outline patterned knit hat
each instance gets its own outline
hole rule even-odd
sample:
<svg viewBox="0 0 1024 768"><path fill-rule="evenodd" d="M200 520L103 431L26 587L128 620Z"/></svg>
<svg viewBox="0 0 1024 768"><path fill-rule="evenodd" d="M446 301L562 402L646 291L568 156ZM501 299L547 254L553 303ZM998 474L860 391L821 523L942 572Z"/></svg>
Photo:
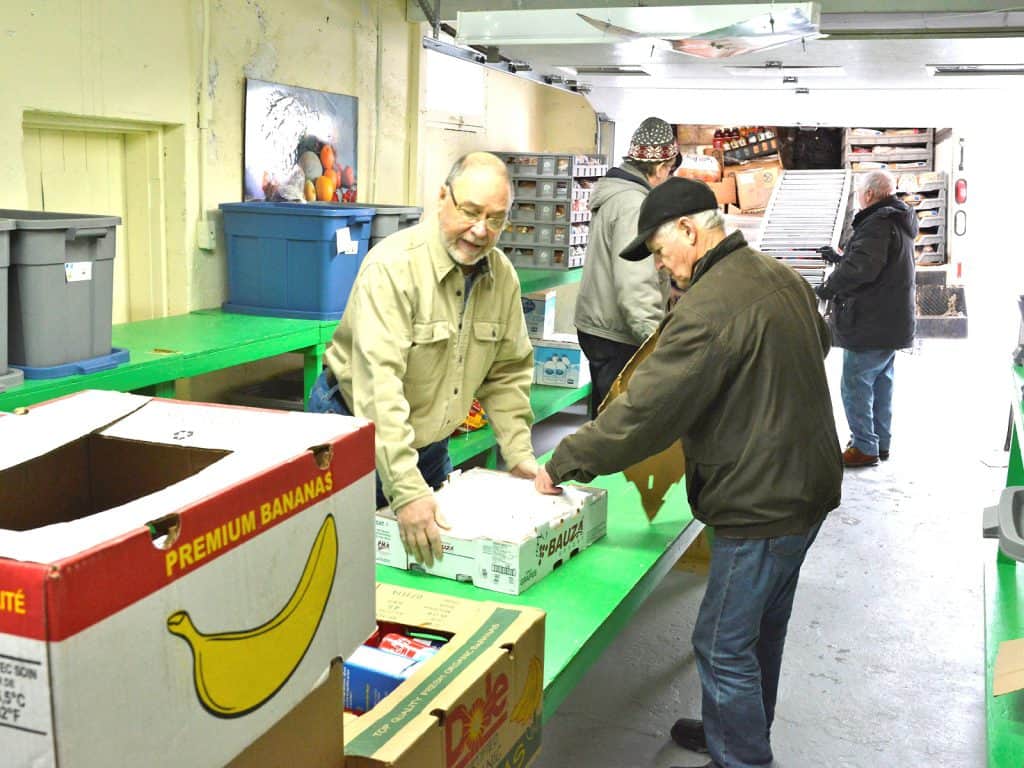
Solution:
<svg viewBox="0 0 1024 768"><path fill-rule="evenodd" d="M672 127L665 121L656 117L649 117L642 122L632 136L627 157L633 160L658 162L674 158L678 153L678 147Z"/></svg>

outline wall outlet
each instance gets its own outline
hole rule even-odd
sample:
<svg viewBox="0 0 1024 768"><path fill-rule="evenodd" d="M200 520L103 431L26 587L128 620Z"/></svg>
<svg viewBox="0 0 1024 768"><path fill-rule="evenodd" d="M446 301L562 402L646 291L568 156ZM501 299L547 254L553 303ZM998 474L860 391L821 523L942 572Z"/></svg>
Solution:
<svg viewBox="0 0 1024 768"><path fill-rule="evenodd" d="M216 224L214 220L209 218L201 219L197 222L196 239L198 248L202 250L213 251L216 246Z"/></svg>

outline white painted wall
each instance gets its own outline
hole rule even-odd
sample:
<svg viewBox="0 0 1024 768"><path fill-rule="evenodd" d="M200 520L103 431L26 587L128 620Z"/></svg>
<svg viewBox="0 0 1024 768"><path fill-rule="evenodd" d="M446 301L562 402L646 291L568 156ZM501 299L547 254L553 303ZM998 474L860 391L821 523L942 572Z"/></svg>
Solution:
<svg viewBox="0 0 1024 768"><path fill-rule="evenodd" d="M950 202L950 236L956 259L962 262L969 322L969 337L963 364L976 366L978 391L955 394L951 404L978 397L993 382L998 382L998 397L1009 397L1007 366L1018 336L1017 296L1024 293L1024 230L1020 225L1020 156L1015 133L1023 111L1024 78L1004 78L996 84L989 78L986 88L951 87L940 92L913 90L812 90L807 94L773 90L629 89L595 88L589 97L596 111L608 114L616 123L616 158L625 154L632 131L646 116L657 115L671 123L740 125L905 126L952 127L951 149L938 154L952 180L963 177L968 183L966 235L952 235L952 218L957 206ZM964 172L958 172L958 139L964 138L965 154ZM940 394L943 382L936 382Z"/></svg>

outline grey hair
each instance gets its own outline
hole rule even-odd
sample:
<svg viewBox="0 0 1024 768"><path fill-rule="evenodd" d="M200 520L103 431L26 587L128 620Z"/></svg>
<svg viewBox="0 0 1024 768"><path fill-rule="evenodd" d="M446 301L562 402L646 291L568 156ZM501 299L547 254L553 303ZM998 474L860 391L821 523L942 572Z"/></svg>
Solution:
<svg viewBox="0 0 1024 768"><path fill-rule="evenodd" d="M680 217L675 217L661 224L655 234L656 237L663 237L675 224L680 218L686 218L691 220L697 228L702 230L717 229L724 229L725 225L725 220L723 215L719 209L715 208L697 212Z"/></svg>
<svg viewBox="0 0 1024 768"><path fill-rule="evenodd" d="M898 187L894 177L890 172L880 169L868 171L860 180L859 189L863 191L871 190L876 198L881 199L893 195Z"/></svg>
<svg viewBox="0 0 1024 768"><path fill-rule="evenodd" d="M503 170L503 174L509 190L509 203L510 207L514 197L514 187L506 165L495 155L488 152L475 151L460 156L453 164L445 180L445 184L450 187L465 170L475 165L491 165L497 170L499 165Z"/></svg>

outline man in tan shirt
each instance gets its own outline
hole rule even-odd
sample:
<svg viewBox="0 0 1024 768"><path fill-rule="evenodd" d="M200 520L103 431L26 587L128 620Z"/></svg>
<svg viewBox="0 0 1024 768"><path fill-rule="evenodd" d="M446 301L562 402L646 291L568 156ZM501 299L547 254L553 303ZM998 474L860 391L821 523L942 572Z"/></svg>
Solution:
<svg viewBox="0 0 1024 768"><path fill-rule="evenodd" d="M461 424L477 396L487 413L505 461L515 475L534 478L537 468L529 434L533 419L529 398L534 354L527 335L516 271L495 244L505 224L513 197L505 164L492 154L480 152L467 155L456 162L440 190L437 221L427 221L389 236L369 252L354 282L345 312L324 355L325 369L310 393L308 410L350 414L373 420L376 430L377 505L395 510L406 552L430 566L441 554L439 525L446 526L433 493L453 469L447 451L448 436Z"/></svg>

